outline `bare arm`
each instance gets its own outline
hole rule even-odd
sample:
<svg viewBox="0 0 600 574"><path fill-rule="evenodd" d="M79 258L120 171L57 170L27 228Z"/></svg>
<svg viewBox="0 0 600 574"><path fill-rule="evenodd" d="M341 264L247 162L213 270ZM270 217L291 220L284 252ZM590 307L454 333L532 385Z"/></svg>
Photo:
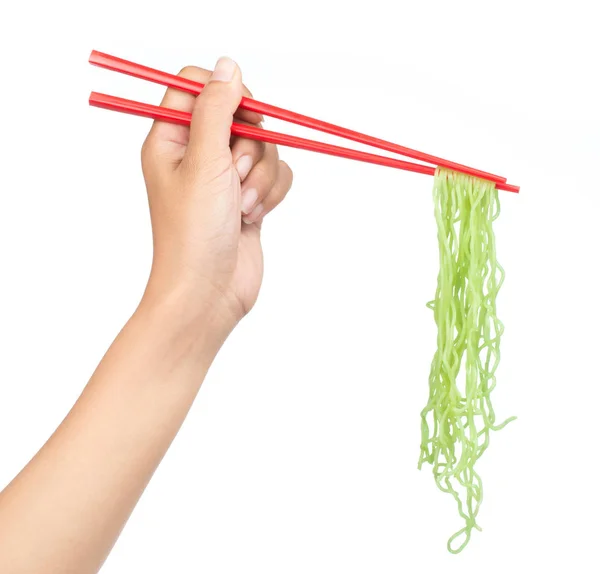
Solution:
<svg viewBox="0 0 600 574"><path fill-rule="evenodd" d="M203 380L215 352L215 341L209 325L188 324L175 317L171 307L179 302L152 304L143 303L116 339L68 416L42 449L0 496L0 572L95 572L103 562L140 496L181 425Z"/></svg>
<svg viewBox="0 0 600 574"><path fill-rule="evenodd" d="M229 128L243 91L239 69L225 60L200 97L168 91L163 104L194 112L191 129L156 122L149 135L143 150L144 173L148 189L154 237L154 259L150 280L141 304L115 340L67 417L40 451L0 495L0 573L92 573L100 568L155 470L178 431L219 348L239 320L255 303L262 276L262 254L260 246L261 218L281 200L291 185L290 169L279 161L274 147L238 139L230 148ZM196 68L187 68L181 73L205 83L210 73ZM255 200L249 210L246 189ZM253 123L261 119L251 115L242 118Z"/></svg>

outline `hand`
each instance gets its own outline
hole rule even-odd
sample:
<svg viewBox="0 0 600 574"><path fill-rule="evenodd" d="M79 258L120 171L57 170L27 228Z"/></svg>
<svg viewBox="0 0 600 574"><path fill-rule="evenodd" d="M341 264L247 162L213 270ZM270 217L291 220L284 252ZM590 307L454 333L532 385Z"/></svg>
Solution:
<svg viewBox="0 0 600 574"><path fill-rule="evenodd" d="M58 572L98 572L152 475L178 431L224 338L256 301L262 277L261 219L281 201L291 186L292 172L278 159L276 147L241 139L229 141L232 118L258 125L262 117L236 109L244 92L240 71L231 60L220 60L213 74L196 68L184 68L182 75L208 84L198 98L169 89L163 101L164 106L193 111L191 128L155 122L143 147L143 168L148 190L154 241L154 256L150 279L141 304L114 341L72 410L42 449L0 495L0 571L37 573Z"/></svg>
<svg viewBox="0 0 600 574"><path fill-rule="evenodd" d="M142 148L142 165L148 193L154 244L153 264L145 299L175 295L179 301L183 297L187 316L210 314L226 336L256 302L263 275L263 263L260 230L263 218L281 202L292 185L292 171L279 158L275 145L231 137L230 129L233 119L259 126L263 117L256 113L237 109L243 95L252 96L242 84L240 69L231 59L223 58L218 61L213 73L196 67L186 67L180 72L181 76L207 84L198 98L188 93L168 89L162 102L163 106L192 112L191 128L162 122L155 122Z"/></svg>

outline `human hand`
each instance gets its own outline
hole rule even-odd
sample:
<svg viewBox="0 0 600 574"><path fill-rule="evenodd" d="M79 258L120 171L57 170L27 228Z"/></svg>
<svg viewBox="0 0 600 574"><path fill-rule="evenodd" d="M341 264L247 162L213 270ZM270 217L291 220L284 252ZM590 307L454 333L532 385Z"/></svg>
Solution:
<svg viewBox="0 0 600 574"><path fill-rule="evenodd" d="M163 106L192 112L191 127L155 121L142 148L142 165L148 193L153 234L154 254L151 274L145 298L172 296L184 301L184 312L189 316L209 316L226 335L252 307L257 298L263 275L263 263L260 232L263 217L280 203L292 185L292 172L286 164L278 159L277 148L271 144L231 137L230 129L233 119L259 126L263 117L256 113L237 109L243 95L252 96L242 84L240 68L231 60L223 58L218 61L213 73L196 67L186 67L180 72L181 76L207 84L198 98L188 93L168 89L162 102Z"/></svg>

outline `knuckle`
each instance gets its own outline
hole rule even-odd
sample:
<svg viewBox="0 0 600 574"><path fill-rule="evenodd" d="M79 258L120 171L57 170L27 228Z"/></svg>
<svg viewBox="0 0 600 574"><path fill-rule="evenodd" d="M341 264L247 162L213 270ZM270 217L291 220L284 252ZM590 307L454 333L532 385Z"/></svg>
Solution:
<svg viewBox="0 0 600 574"><path fill-rule="evenodd" d="M147 137L141 146L141 150L140 154L141 156L142 168L146 169L154 157L155 153L154 144L151 137Z"/></svg>
<svg viewBox="0 0 600 574"><path fill-rule="evenodd" d="M260 182L260 185L270 189L274 186L277 180L277 171L274 166L268 163L263 161L258 163L253 170L255 179Z"/></svg>
<svg viewBox="0 0 600 574"><path fill-rule="evenodd" d="M287 178L287 189L289 190L293 183L294 175L292 170L288 164L284 160L279 160L280 169L283 176Z"/></svg>
<svg viewBox="0 0 600 574"><path fill-rule="evenodd" d="M286 195L287 191L285 188L277 186L271 191L265 201L265 211L268 212L272 211L276 207L283 201Z"/></svg>
<svg viewBox="0 0 600 574"><path fill-rule="evenodd" d="M285 188L276 188L269 196L271 205L271 209L276 206L280 204L286 196L286 192Z"/></svg>

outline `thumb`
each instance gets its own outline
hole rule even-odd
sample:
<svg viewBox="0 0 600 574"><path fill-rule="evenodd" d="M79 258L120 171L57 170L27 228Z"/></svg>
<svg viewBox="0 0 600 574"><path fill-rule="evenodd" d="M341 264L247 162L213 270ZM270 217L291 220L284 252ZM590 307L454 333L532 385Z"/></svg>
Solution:
<svg viewBox="0 0 600 574"><path fill-rule="evenodd" d="M190 138L184 159L193 169L225 160L231 162L230 141L230 133L233 117L241 101L243 89L240 69L234 61L228 58L220 58L206 85L195 101L190 128Z"/></svg>

